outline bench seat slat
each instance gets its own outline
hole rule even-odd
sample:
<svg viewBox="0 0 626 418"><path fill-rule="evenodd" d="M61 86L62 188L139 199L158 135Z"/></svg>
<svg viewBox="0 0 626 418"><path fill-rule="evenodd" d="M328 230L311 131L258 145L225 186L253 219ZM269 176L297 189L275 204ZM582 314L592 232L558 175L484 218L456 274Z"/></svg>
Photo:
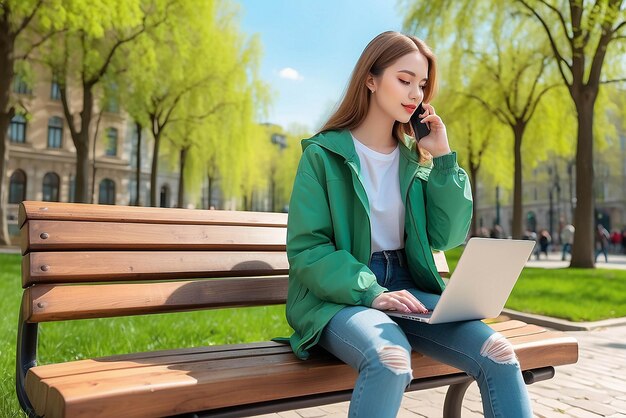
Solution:
<svg viewBox="0 0 626 418"><path fill-rule="evenodd" d="M289 265L285 252L188 251L161 251L156 258L154 252L144 251L73 251L71 252L33 252L24 257L23 288L38 283L72 283L100 281L147 280L159 280L193 278L276 275L288 275Z"/></svg>
<svg viewBox="0 0 626 418"><path fill-rule="evenodd" d="M43 220L30 220L22 227L22 254L34 251L80 250L214 250L285 251L286 228L212 225L160 224L101 222L70 222Z"/></svg>
<svg viewBox="0 0 626 418"><path fill-rule="evenodd" d="M181 224L209 225L213 224L228 225L246 225L286 227L287 223L287 213L281 213L244 211L210 210L157 208L147 207L136 207L116 205L102 205L71 203L25 201L20 204L18 218L18 223L20 227L28 220L35 219L43 219L59 221L88 221L152 223L159 223L166 224L170 223Z"/></svg>
<svg viewBox="0 0 626 418"><path fill-rule="evenodd" d="M291 346L272 342L261 342L224 346L210 346L129 354L100 358L81 360L65 363L51 364L38 368L38 375L40 379L63 376L74 374L129 367L132 362L137 366L149 364L160 364L169 362L171 358L198 354L210 356L219 355L226 350L232 356L251 356L270 348L278 351L291 352ZM515 319L503 322L489 324L493 329L510 339L516 337L546 332L546 329L538 326L526 324Z"/></svg>
<svg viewBox="0 0 626 418"><path fill-rule="evenodd" d="M290 345L269 342L242 344L231 346L212 346L152 352L114 356L93 359L79 360L67 363L50 364L39 368L37 373L38 379L46 379L77 374L144 366L182 362L201 356L205 358L248 357L266 354L270 352L291 353ZM500 333L510 339L531 335L545 333L547 329L534 325L525 325L521 327L514 326L508 329L503 329ZM513 323L519 321L508 321L501 324Z"/></svg>
<svg viewBox="0 0 626 418"><path fill-rule="evenodd" d="M208 308L217 308L281 304L285 302L287 294L287 276L276 276L268 278L237 278L147 283L89 285L35 285L25 289L26 307L25 315L26 321L35 323L52 321L110 317L194 310ZM250 285L254 285L254 292L249 291Z"/></svg>
<svg viewBox="0 0 626 418"><path fill-rule="evenodd" d="M276 344L274 348L268 347L259 349L276 353L258 356L251 356L259 350L238 350L239 358L218 360L219 352L213 353L195 354L177 363L166 364L165 358L140 361L140 367L80 373L75 370L69 375L40 379L48 365L30 369L27 389L31 398L43 399L46 406L37 405L51 415L63 409L68 416L98 416L105 411L110 415L118 413L124 416L158 416L225 406L234 401L257 402L275 397L277 392L286 397L351 388L357 375L349 367L328 356L320 355L303 362L294 357L288 346ZM537 332L537 327L520 327L509 339L515 347L523 369L572 363L578 358L576 340L560 332ZM437 362L413 352L414 378L421 378L459 372L452 367ZM61 402L61 394L66 401ZM40 385L34 384L39 379Z"/></svg>

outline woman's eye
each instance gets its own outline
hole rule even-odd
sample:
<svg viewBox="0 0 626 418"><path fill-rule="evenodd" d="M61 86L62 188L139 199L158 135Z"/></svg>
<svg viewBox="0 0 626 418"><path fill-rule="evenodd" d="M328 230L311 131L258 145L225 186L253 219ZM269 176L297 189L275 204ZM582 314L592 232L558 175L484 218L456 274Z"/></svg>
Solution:
<svg viewBox="0 0 626 418"><path fill-rule="evenodd" d="M406 85L408 85L411 83L406 81L405 80L399 79L400 82Z"/></svg>

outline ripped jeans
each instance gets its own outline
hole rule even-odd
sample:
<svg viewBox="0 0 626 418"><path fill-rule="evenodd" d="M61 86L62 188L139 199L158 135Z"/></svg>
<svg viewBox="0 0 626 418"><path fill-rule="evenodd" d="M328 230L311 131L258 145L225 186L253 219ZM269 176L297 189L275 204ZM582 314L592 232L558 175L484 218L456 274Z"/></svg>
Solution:
<svg viewBox="0 0 626 418"><path fill-rule="evenodd" d="M527 418L533 416L528 395L515 354L507 340L483 322L476 320L432 325L399 318L392 319L381 311L363 306L346 306L333 317L322 333L319 343L322 347L358 371L359 375L354 388L349 409L349 417L396 417L405 389L411 381L410 350L415 350L466 372L476 380L480 389L485 417ZM410 277L403 249L375 252L371 258L370 267L377 277L378 283L391 291L407 289L429 309L433 309L440 295L426 293L416 289Z"/></svg>

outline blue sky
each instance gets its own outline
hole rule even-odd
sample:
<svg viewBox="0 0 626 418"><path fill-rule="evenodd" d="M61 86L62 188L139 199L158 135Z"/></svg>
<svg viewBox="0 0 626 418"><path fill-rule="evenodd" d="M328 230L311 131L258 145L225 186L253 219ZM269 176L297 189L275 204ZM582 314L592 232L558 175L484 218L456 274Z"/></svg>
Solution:
<svg viewBox="0 0 626 418"><path fill-rule="evenodd" d="M260 34L263 50L260 75L263 80L271 86L275 94L267 122L275 123L287 128L290 123L296 122L307 126L310 131L317 129L341 97L355 63L368 42L381 32L388 30L401 30L401 17L397 12L397 2L392 0L236 0L241 6L241 30L248 35L255 33Z"/></svg>

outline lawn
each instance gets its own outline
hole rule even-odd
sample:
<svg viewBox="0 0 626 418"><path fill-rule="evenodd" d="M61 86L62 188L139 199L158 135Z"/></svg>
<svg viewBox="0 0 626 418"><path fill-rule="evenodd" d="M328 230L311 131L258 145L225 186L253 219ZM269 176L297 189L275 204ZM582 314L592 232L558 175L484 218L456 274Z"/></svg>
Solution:
<svg viewBox="0 0 626 418"><path fill-rule="evenodd" d="M507 302L506 307L514 310L556 317L578 322L583 321L593 321L626 316L626 270L564 268L558 269L524 268ZM452 272L462 252L462 247L446 252L447 259Z"/></svg>
<svg viewBox="0 0 626 418"><path fill-rule="evenodd" d="M269 307L218 310L164 315L153 315L102 320L85 320L70 322L44 324L40 326L39 361L43 364L58 361L132 352L216 344L266 340L276 336L289 336L291 331L284 317L284 305ZM523 272L507 304L508 308L580 321L586 321L626 316L626 271L599 269L595 270L569 269L548 270L526 268ZM21 290L19 255L0 254L0 297L3 301L2 308L0 351L0 417L22 417L14 391L16 331ZM452 271L455 267L462 250L456 249L446 253ZM84 335L94 336L85 340Z"/></svg>

